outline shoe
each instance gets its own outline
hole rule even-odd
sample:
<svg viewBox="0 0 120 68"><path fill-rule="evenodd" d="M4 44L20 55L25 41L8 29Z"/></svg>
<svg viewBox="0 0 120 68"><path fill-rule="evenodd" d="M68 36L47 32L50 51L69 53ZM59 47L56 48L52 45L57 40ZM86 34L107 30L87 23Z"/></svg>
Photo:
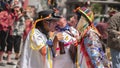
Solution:
<svg viewBox="0 0 120 68"><path fill-rule="evenodd" d="M1 62L0 61L0 66L5 66L5 63Z"/></svg>
<svg viewBox="0 0 120 68"><path fill-rule="evenodd" d="M7 65L16 65L12 62L7 62Z"/></svg>
<svg viewBox="0 0 120 68"><path fill-rule="evenodd" d="M18 58L15 58L15 60L18 60Z"/></svg>
<svg viewBox="0 0 120 68"><path fill-rule="evenodd" d="M16 60L20 59L16 57L15 60Z"/></svg>
<svg viewBox="0 0 120 68"><path fill-rule="evenodd" d="M3 60L7 60L9 58L4 56L3 55Z"/></svg>

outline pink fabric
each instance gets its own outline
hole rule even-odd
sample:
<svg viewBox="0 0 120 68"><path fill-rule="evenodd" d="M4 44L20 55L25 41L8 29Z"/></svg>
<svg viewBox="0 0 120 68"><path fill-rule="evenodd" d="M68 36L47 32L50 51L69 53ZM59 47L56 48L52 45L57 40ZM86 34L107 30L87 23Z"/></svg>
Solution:
<svg viewBox="0 0 120 68"><path fill-rule="evenodd" d="M73 41L71 42L67 42L69 43L64 44L64 46L67 46L73 43ZM56 50L60 50L60 48L56 48Z"/></svg>
<svg viewBox="0 0 120 68"><path fill-rule="evenodd" d="M82 54L82 57L81 57L82 59L81 59L80 65L82 65L82 64L86 64L86 66L87 68L94 68L94 67L87 52L85 46L84 46L84 39L83 38L81 42L78 43L80 44L81 46L80 46L80 53L84 53ZM85 59L83 60L83 58ZM84 62L83 62L84 61Z"/></svg>
<svg viewBox="0 0 120 68"><path fill-rule="evenodd" d="M0 30L8 31L6 30L8 30L8 26L13 26L13 16L14 16L12 13L8 13L8 11L3 11L1 12L0 13ZM11 28L10 31L12 30Z"/></svg>
<svg viewBox="0 0 120 68"><path fill-rule="evenodd" d="M27 35L31 29L32 27L32 21L28 19L28 20L25 21L25 30L23 36L24 41L25 40Z"/></svg>
<svg viewBox="0 0 120 68"><path fill-rule="evenodd" d="M28 5L28 0L25 0L23 5L23 9L26 9Z"/></svg>

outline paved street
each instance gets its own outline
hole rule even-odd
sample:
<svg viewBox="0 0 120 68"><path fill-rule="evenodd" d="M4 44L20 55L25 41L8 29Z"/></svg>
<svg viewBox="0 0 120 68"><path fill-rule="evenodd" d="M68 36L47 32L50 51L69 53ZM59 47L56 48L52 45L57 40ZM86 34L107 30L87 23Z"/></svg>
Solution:
<svg viewBox="0 0 120 68"><path fill-rule="evenodd" d="M19 61L14 59L15 55L14 50L12 50L13 55L12 53L11 58L12 62L14 62L16 64L17 64L17 62ZM16 65L11 65L7 65L7 64L4 66L0 66L0 68L16 68ZM21 41L20 52L20 54L23 48L23 39L21 39ZM5 59L4 62L5 63L7 63ZM5 57L8 55L4 54Z"/></svg>
<svg viewBox="0 0 120 68"><path fill-rule="evenodd" d="M11 65L7 65L7 64L4 66L0 66L0 68L16 68L16 65ZM12 63L13 62L16 64L17 64L18 60L16 60L14 59L15 55L14 51L13 49L13 54L11 56ZM20 52L20 54L22 50L23 40L21 40ZM5 61L4 59L4 63L7 63L6 59ZM5 57L8 55L4 54Z"/></svg>
<svg viewBox="0 0 120 68"><path fill-rule="evenodd" d="M7 65L7 64L4 66L0 66L0 68L16 68L16 65ZM17 60L14 60L14 54L12 54L11 58L14 63L17 64ZM5 59L4 62L5 63L7 63Z"/></svg>

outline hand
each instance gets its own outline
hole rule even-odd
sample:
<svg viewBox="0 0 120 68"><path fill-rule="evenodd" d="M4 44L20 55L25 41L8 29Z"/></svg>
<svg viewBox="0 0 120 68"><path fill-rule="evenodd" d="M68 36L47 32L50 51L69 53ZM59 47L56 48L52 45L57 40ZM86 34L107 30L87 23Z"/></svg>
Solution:
<svg viewBox="0 0 120 68"><path fill-rule="evenodd" d="M11 29L11 26L6 27L9 29Z"/></svg>
<svg viewBox="0 0 120 68"><path fill-rule="evenodd" d="M53 46L53 42L50 38L49 40L47 40L46 44L51 47Z"/></svg>
<svg viewBox="0 0 120 68"><path fill-rule="evenodd" d="M49 32L49 38L52 38L53 40L55 33L56 32Z"/></svg>
<svg viewBox="0 0 120 68"><path fill-rule="evenodd" d="M118 33L120 36L120 31Z"/></svg>
<svg viewBox="0 0 120 68"><path fill-rule="evenodd" d="M63 34L60 32L59 31L56 35L58 41L63 40Z"/></svg>
<svg viewBox="0 0 120 68"><path fill-rule="evenodd" d="M113 32L120 35L120 31L112 30L112 32Z"/></svg>
<svg viewBox="0 0 120 68"><path fill-rule="evenodd" d="M46 55L47 51L46 50L46 46L45 46L40 49L40 53L44 56Z"/></svg>

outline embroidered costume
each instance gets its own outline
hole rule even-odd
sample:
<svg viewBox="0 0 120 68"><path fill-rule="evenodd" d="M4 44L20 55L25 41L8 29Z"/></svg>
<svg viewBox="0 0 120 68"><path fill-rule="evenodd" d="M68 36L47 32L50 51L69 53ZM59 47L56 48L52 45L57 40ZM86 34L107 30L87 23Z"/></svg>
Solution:
<svg viewBox="0 0 120 68"><path fill-rule="evenodd" d="M53 61L53 68L74 68L74 64L71 58L69 51L70 46L75 46L70 44L73 44L77 39L76 40L75 36L79 36L79 34L77 30L75 28L71 27L67 24L66 25L64 28L60 28L58 25L56 33L59 32L61 32L63 35L63 40L59 41L63 43L62 46L63 44L64 46L65 52L63 53L60 52L61 48L60 47L61 45L59 44L57 45L56 52L56 56Z"/></svg>
<svg viewBox="0 0 120 68"><path fill-rule="evenodd" d="M85 7L80 8L80 7L75 10L75 11L79 16L81 13L81 17L78 23L76 29L77 27L77 29L80 33L81 34L80 37L80 45L79 50L80 48L78 55L79 53L78 58L79 56L78 60L80 68L103 68L107 67L108 60L106 58L105 54L102 49L102 44L101 44L99 36L100 36L100 35L96 28L94 27L92 22L94 18L93 12L88 9Z"/></svg>

